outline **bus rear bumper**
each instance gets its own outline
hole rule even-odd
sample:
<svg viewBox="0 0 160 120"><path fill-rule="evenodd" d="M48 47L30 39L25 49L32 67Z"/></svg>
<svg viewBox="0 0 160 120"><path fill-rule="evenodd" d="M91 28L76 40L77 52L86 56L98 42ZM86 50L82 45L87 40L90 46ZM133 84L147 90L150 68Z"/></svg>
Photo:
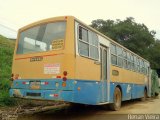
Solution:
<svg viewBox="0 0 160 120"><path fill-rule="evenodd" d="M35 87L31 86L33 80L15 80L11 89L10 90L10 96L13 97L23 98L30 99L49 100L53 100L70 102L83 104L94 105L99 105L99 104L108 102L106 98L107 94L104 97L102 94L102 85L103 83L99 81L83 80L69 80L69 78L66 82L66 86L63 86L63 82L62 80L58 80L54 79L56 80L40 80L40 87ZM45 82L49 82L48 83L47 85L41 84ZM56 86L56 84L59 84L59 86ZM26 83L28 84L23 84Z"/></svg>
<svg viewBox="0 0 160 120"><path fill-rule="evenodd" d="M13 97L23 98L32 99L47 100L55 100L64 101L73 102L73 91L64 91L48 90L36 90L20 89L10 89L10 96Z"/></svg>

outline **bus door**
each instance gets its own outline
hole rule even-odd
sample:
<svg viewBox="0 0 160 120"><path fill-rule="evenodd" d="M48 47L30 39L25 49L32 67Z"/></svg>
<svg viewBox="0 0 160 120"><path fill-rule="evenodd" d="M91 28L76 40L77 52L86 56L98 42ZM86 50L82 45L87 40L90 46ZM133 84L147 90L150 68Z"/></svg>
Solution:
<svg viewBox="0 0 160 120"><path fill-rule="evenodd" d="M109 88L109 82L107 78L108 78L108 71L110 71L106 68L108 68L108 59L109 61L108 57L109 59L108 55L108 51L107 47L101 46L100 49L101 65L101 79L102 87L101 92L102 90L101 94L102 92L101 96L102 100L101 102L107 102L108 100L109 95L108 97L109 93L108 95L109 90L108 92Z"/></svg>

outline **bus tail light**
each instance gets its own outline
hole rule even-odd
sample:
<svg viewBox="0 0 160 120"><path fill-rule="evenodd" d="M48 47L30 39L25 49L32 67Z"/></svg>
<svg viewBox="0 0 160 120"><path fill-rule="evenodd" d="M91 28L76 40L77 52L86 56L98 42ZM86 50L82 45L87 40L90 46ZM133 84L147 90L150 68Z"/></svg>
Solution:
<svg viewBox="0 0 160 120"><path fill-rule="evenodd" d="M58 94L54 94L54 97L58 97L59 95Z"/></svg>
<svg viewBox="0 0 160 120"><path fill-rule="evenodd" d="M68 73L66 72L68 71L64 71L63 73L64 77L63 76L63 81L67 81L67 77L66 77Z"/></svg>
<svg viewBox="0 0 160 120"><path fill-rule="evenodd" d="M63 74L65 76L67 76L68 73L66 72L68 71L64 71Z"/></svg>
<svg viewBox="0 0 160 120"><path fill-rule="evenodd" d="M22 84L27 85L25 84L29 84L29 82L22 82Z"/></svg>
<svg viewBox="0 0 160 120"><path fill-rule="evenodd" d="M47 85L50 83L48 82L43 83L46 85Z"/></svg>
<svg viewBox="0 0 160 120"><path fill-rule="evenodd" d="M63 77L63 81L67 81L67 77Z"/></svg>
<svg viewBox="0 0 160 120"><path fill-rule="evenodd" d="M50 97L58 97L60 95L56 94L50 94Z"/></svg>
<svg viewBox="0 0 160 120"><path fill-rule="evenodd" d="M48 82L41 82L41 85L48 85L50 83Z"/></svg>

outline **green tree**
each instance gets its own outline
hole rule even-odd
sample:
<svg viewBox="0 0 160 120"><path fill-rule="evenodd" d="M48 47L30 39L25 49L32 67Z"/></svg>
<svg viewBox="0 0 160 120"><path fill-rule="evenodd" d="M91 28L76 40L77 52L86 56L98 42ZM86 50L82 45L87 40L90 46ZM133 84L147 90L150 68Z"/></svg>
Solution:
<svg viewBox="0 0 160 120"><path fill-rule="evenodd" d="M156 62L158 56L152 56L153 52L153 51L157 53L155 54L159 54L159 52L157 50L159 45L160 44L156 42L155 37L156 32L154 31L149 31L149 30L146 25L142 24L136 23L133 17L129 17L122 21L118 19L114 21L112 20L104 20L100 19L96 20L93 20L91 25L90 26L96 29L105 35L109 37L119 43L126 47L132 51L143 57L151 62L152 68L160 68L160 64Z"/></svg>
<svg viewBox="0 0 160 120"><path fill-rule="evenodd" d="M152 68L157 69L157 70L160 69L160 41L158 40L156 40L154 44L149 48L148 53L149 53L148 56L150 62L152 66Z"/></svg>

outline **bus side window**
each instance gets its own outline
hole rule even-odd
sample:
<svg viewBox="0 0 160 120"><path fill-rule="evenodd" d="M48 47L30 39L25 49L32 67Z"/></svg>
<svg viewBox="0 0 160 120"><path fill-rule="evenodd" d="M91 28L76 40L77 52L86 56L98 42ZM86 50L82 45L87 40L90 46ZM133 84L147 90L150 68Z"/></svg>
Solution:
<svg viewBox="0 0 160 120"><path fill-rule="evenodd" d="M140 72L140 61L138 57L137 60L137 72Z"/></svg>
<svg viewBox="0 0 160 120"><path fill-rule="evenodd" d="M85 29L80 26L79 27L79 39L83 41L88 42L88 30Z"/></svg>
<svg viewBox="0 0 160 120"><path fill-rule="evenodd" d="M131 56L131 70L134 71L134 57L132 53Z"/></svg>
<svg viewBox="0 0 160 120"><path fill-rule="evenodd" d="M134 70L136 73L137 69L137 58L138 57L134 56Z"/></svg>
<svg viewBox="0 0 160 120"><path fill-rule="evenodd" d="M79 39L83 40L82 39L82 28L83 27L79 26Z"/></svg>
<svg viewBox="0 0 160 120"><path fill-rule="evenodd" d="M147 63L145 61L145 75L148 75L148 67L149 67Z"/></svg>
<svg viewBox="0 0 160 120"><path fill-rule="evenodd" d="M145 67L143 59L142 62L142 73L145 74Z"/></svg>
<svg viewBox="0 0 160 120"><path fill-rule="evenodd" d="M127 68L127 52L125 51L123 51L123 58L124 58L123 62L124 68Z"/></svg>
<svg viewBox="0 0 160 120"><path fill-rule="evenodd" d="M140 73L143 73L142 66L142 60L140 58Z"/></svg>
<svg viewBox="0 0 160 120"><path fill-rule="evenodd" d="M90 53L88 54L90 54L90 58L92 58L98 60L99 58L98 44L98 37L94 32L88 31L89 43L89 49Z"/></svg>
<svg viewBox="0 0 160 120"><path fill-rule="evenodd" d="M127 52L127 69L129 69L130 71L131 67L131 57L129 52Z"/></svg>
<svg viewBox="0 0 160 120"><path fill-rule="evenodd" d="M89 45L87 41L88 41L88 34L87 30L83 28L80 26L79 27L79 32L78 30L79 34L79 37L78 35L79 39L78 45L79 43L78 47L79 51L80 54L85 56L88 57L89 57Z"/></svg>
<svg viewBox="0 0 160 120"><path fill-rule="evenodd" d="M116 49L116 45L111 44L111 62L113 65L117 65L117 56Z"/></svg>
<svg viewBox="0 0 160 120"><path fill-rule="evenodd" d="M118 61L118 65L119 67L123 67L123 49L121 47L117 46L117 53Z"/></svg>
<svg viewBox="0 0 160 120"><path fill-rule="evenodd" d="M79 25L78 32L78 39L79 37L78 42L78 47L79 53L83 56L96 60L99 60L99 49L98 38L97 34L84 28L80 26Z"/></svg>

